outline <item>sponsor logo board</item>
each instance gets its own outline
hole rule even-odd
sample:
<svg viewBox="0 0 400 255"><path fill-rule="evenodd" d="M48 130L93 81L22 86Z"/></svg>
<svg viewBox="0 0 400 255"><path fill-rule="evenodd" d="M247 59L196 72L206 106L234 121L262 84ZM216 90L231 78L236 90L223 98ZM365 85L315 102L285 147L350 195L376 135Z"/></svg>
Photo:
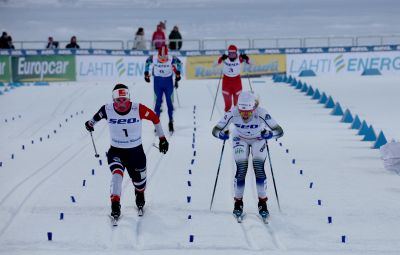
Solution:
<svg viewBox="0 0 400 255"><path fill-rule="evenodd" d="M287 55L287 75L297 75L304 70L313 70L318 75L342 75L355 74L359 75L366 69L376 69L383 73L395 73L400 74L400 51L394 51L390 52L374 52L352 53L311 54L291 55Z"/></svg>
<svg viewBox="0 0 400 255"><path fill-rule="evenodd" d="M249 55L250 60L251 64L249 65L242 62L241 69L241 75L248 75L252 76L263 75L278 73L282 73L286 72L286 56L283 54L273 54L269 55ZM192 56L186 58L186 79L200 79L219 78L223 67L222 64L217 65L217 61L220 56Z"/></svg>

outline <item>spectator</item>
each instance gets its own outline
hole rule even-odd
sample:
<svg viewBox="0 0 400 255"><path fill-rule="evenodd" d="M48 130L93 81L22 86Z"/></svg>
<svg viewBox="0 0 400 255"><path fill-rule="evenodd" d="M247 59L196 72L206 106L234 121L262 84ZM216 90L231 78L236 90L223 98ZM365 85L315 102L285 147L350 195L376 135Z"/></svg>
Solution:
<svg viewBox="0 0 400 255"><path fill-rule="evenodd" d="M134 42L133 50L146 50L146 44L144 36L144 29L141 27L139 27L135 35Z"/></svg>
<svg viewBox="0 0 400 255"><path fill-rule="evenodd" d="M10 36L8 36L7 39L8 49L15 49L15 48L12 41L12 37Z"/></svg>
<svg viewBox="0 0 400 255"><path fill-rule="evenodd" d="M182 46L182 37L177 26L174 26L172 31L170 32L169 37L169 49L174 50L180 50Z"/></svg>
<svg viewBox="0 0 400 255"><path fill-rule="evenodd" d="M48 37L48 42L46 48L47 49L57 49L59 45L59 43L60 42L54 41L53 37Z"/></svg>
<svg viewBox="0 0 400 255"><path fill-rule="evenodd" d="M166 19L163 23L161 20L159 24L158 24L165 33L166 29Z"/></svg>
<svg viewBox="0 0 400 255"><path fill-rule="evenodd" d="M70 40L70 43L66 45L66 48L79 49L80 47L77 43L77 41L76 36L72 36Z"/></svg>
<svg viewBox="0 0 400 255"><path fill-rule="evenodd" d="M157 25L157 30L153 33L152 38L152 45L153 49L157 49L157 50L161 48L161 47L165 45L165 35L163 31L161 26L159 25Z"/></svg>
<svg viewBox="0 0 400 255"><path fill-rule="evenodd" d="M8 41L8 36L7 32L3 32L1 37L0 38L0 49L7 49L9 48Z"/></svg>

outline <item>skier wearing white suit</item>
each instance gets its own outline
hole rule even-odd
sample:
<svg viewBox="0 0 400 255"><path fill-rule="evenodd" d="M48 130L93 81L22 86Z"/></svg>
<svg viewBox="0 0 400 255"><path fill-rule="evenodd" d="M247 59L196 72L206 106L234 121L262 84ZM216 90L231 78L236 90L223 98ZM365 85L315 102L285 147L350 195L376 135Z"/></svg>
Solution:
<svg viewBox="0 0 400 255"><path fill-rule="evenodd" d="M254 95L249 92L242 92L239 96L237 106L233 107L230 111L226 112L224 116L213 129L212 134L216 137L223 140L229 139L229 127L231 123L234 126L232 134L232 142L234 157L236 164L236 172L234 182L235 200L234 211L234 215L241 215L243 211L243 196L245 185L245 178L247 171L250 151L252 155L253 168L255 173L257 190L259 201L258 205L260 216L267 216L269 214L266 203L268 199L266 191L267 180L264 168L264 163L267 157L266 140L274 137L277 138L283 136L283 130L264 108L258 107L258 103Z"/></svg>

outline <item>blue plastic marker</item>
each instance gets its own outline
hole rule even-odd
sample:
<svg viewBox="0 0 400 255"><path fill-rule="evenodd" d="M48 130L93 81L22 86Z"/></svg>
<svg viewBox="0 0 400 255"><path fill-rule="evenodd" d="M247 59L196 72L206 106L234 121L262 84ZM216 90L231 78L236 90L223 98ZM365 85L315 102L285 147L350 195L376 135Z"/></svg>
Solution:
<svg viewBox="0 0 400 255"><path fill-rule="evenodd" d="M86 180L83 180L83 182L82 186L86 186Z"/></svg>
<svg viewBox="0 0 400 255"><path fill-rule="evenodd" d="M192 166L194 163L194 159L192 159L191 162Z"/></svg>
<svg viewBox="0 0 400 255"><path fill-rule="evenodd" d="M311 189L313 186L313 182L310 182L309 188Z"/></svg>
<svg viewBox="0 0 400 255"><path fill-rule="evenodd" d="M194 240L194 236L192 235L190 235L189 239L190 240L188 241L192 243Z"/></svg>
<svg viewBox="0 0 400 255"><path fill-rule="evenodd" d="M190 203L191 201L191 196L187 196L187 203Z"/></svg>
<svg viewBox="0 0 400 255"><path fill-rule="evenodd" d="M341 242L344 243L346 242L346 237L347 236L343 235L341 237Z"/></svg>
<svg viewBox="0 0 400 255"><path fill-rule="evenodd" d="M188 215L188 219L192 219L192 216L190 215Z"/></svg>
<svg viewBox="0 0 400 255"><path fill-rule="evenodd" d="M191 182L189 181L187 182L189 187L191 186Z"/></svg>
<svg viewBox="0 0 400 255"><path fill-rule="evenodd" d="M304 174L303 173L303 170L300 170L300 175Z"/></svg>
<svg viewBox="0 0 400 255"><path fill-rule="evenodd" d="M59 219L62 220L64 219L64 213L61 212L60 215Z"/></svg>
<svg viewBox="0 0 400 255"><path fill-rule="evenodd" d="M47 232L48 241L52 241L52 232Z"/></svg>
<svg viewBox="0 0 400 255"><path fill-rule="evenodd" d="M99 160L99 164L101 167L102 163L102 160Z"/></svg>
<svg viewBox="0 0 400 255"><path fill-rule="evenodd" d="M73 197L75 196L71 196L71 200L74 204L76 202L75 198Z"/></svg>
<svg viewBox="0 0 400 255"><path fill-rule="evenodd" d="M96 170L92 169L92 175L95 175L95 171Z"/></svg>
<svg viewBox="0 0 400 255"><path fill-rule="evenodd" d="M320 205L322 205L322 201L320 200L318 200L318 205L322 206Z"/></svg>
<svg viewBox="0 0 400 255"><path fill-rule="evenodd" d="M31 144L34 144L34 140L31 140Z"/></svg>
<svg viewBox="0 0 400 255"><path fill-rule="evenodd" d="M332 222L332 217L330 216L328 216L328 224L331 224Z"/></svg>
<svg viewBox="0 0 400 255"><path fill-rule="evenodd" d="M286 149L286 153L289 153L289 149Z"/></svg>
<svg viewBox="0 0 400 255"><path fill-rule="evenodd" d="M193 154L193 156L196 156L196 151L194 151Z"/></svg>
<svg viewBox="0 0 400 255"><path fill-rule="evenodd" d="M295 164L295 159L292 159L292 164Z"/></svg>
<svg viewBox="0 0 400 255"><path fill-rule="evenodd" d="M188 170L190 175L192 174L192 171L190 169Z"/></svg>
<svg viewBox="0 0 400 255"><path fill-rule="evenodd" d="M23 146L22 144L22 150L26 149L25 148L24 144Z"/></svg>
<svg viewBox="0 0 400 255"><path fill-rule="evenodd" d="M11 159L14 159L14 154L12 154L11 157Z"/></svg>

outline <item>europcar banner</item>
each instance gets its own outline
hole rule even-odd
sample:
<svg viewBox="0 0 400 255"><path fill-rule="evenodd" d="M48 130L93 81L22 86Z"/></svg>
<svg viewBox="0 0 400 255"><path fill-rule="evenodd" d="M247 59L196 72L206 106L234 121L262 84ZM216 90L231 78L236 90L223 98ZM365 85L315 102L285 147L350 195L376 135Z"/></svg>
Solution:
<svg viewBox="0 0 400 255"><path fill-rule="evenodd" d="M11 74L10 61L10 57L8 56L0 56L0 82L11 82Z"/></svg>
<svg viewBox="0 0 400 255"><path fill-rule="evenodd" d="M286 73L286 55L282 54L270 54L266 55L249 55L250 60L251 64L249 65L242 63L241 75L248 75L252 76L265 75L279 73ZM198 79L219 78L221 74L222 66L224 64L217 65L217 61L220 56L188 56L186 62L186 79Z"/></svg>
<svg viewBox="0 0 400 255"><path fill-rule="evenodd" d="M378 69L382 74L387 73L400 74L400 51L390 51L385 52L371 52L349 53L304 54L293 54L287 55L287 75L298 75L303 70L313 70L317 75L345 75L354 74L359 75L366 69Z"/></svg>
<svg viewBox="0 0 400 255"><path fill-rule="evenodd" d="M22 82L45 81L75 81L75 56L51 55L44 55L42 56L24 56L12 57L12 76L14 82Z"/></svg>

